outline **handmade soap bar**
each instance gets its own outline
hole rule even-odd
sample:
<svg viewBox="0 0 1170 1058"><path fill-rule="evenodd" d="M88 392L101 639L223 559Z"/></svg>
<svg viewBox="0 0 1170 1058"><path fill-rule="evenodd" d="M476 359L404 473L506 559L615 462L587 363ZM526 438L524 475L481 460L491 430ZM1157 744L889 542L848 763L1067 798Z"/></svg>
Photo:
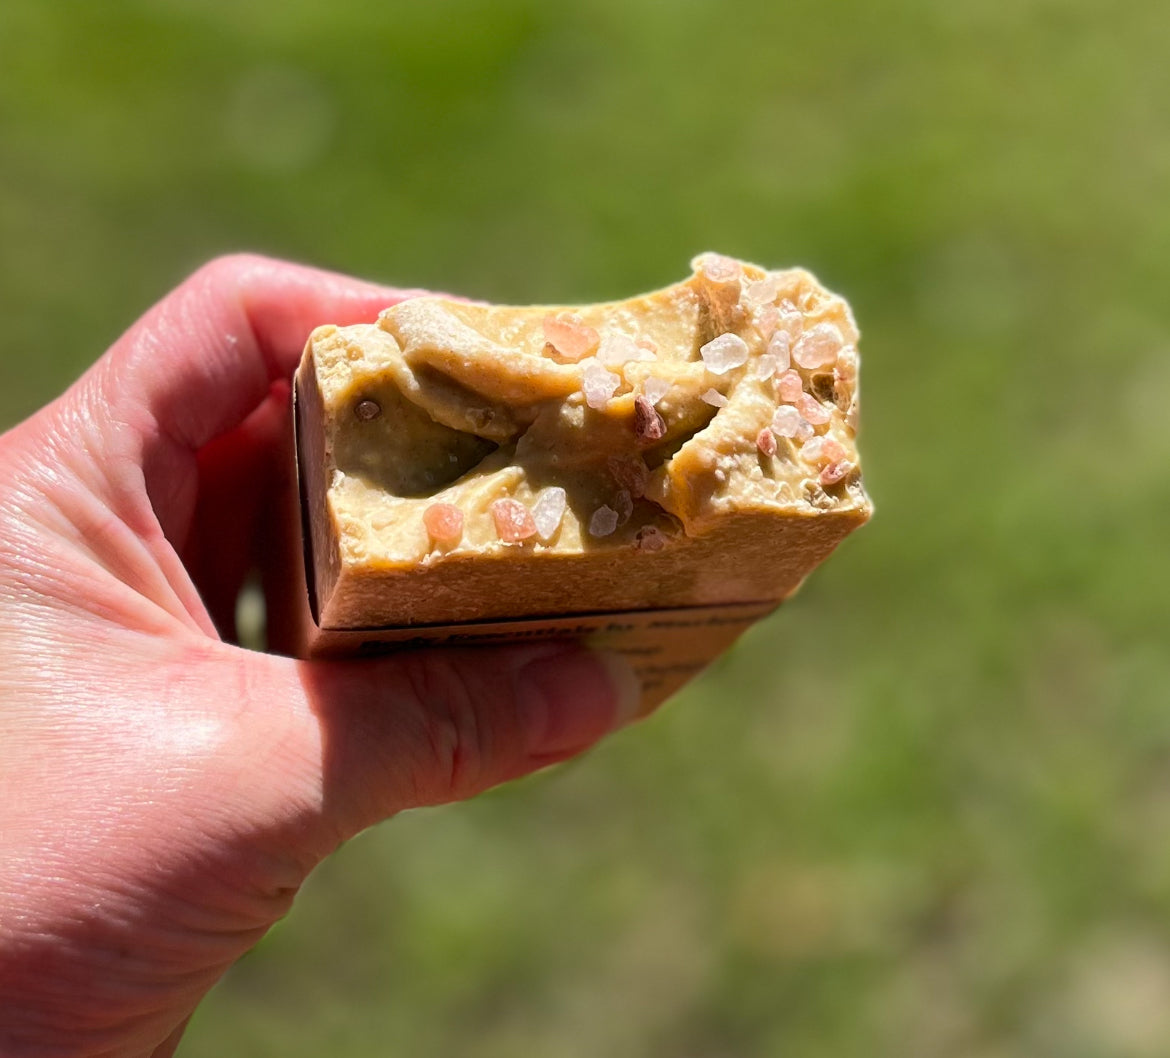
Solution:
<svg viewBox="0 0 1170 1058"><path fill-rule="evenodd" d="M296 378L299 459L315 623L321 629L353 629L780 601L870 513L855 446L858 417L857 330L847 305L803 270L771 272L715 254L703 254L686 282L627 301L578 307L497 307L433 297L409 299L385 311L375 325L318 328L311 336Z"/></svg>

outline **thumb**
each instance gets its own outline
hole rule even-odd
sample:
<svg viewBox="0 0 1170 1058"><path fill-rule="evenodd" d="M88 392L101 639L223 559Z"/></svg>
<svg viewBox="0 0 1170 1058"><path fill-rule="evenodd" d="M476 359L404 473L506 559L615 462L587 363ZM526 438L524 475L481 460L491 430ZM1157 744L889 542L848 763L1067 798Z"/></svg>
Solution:
<svg viewBox="0 0 1170 1058"><path fill-rule="evenodd" d="M464 799L499 783L573 756L637 715L640 700L638 681L628 663L618 655L598 653L569 643L534 646L411 651L385 658L335 662L301 661L226 648L252 670L245 683L259 699L239 715L251 729L240 733L239 747L249 761L280 747L275 766L249 770L269 784L263 799L283 813L297 811L321 844L321 855L366 827L404 809ZM273 718L278 717L279 738L274 741Z"/></svg>

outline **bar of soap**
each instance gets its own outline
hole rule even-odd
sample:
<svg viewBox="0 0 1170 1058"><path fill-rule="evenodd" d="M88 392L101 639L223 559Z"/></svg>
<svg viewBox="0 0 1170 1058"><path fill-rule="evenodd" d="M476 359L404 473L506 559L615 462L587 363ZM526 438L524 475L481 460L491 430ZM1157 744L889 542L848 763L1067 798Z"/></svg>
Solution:
<svg viewBox="0 0 1170 1058"><path fill-rule="evenodd" d="M500 307L427 296L386 309L374 325L319 327L310 337L296 377L298 449L314 615L320 629L371 628L782 600L870 513L855 442L858 423L858 332L848 306L803 270L770 271L716 254L696 257L691 278L662 290L620 302L574 307Z"/></svg>

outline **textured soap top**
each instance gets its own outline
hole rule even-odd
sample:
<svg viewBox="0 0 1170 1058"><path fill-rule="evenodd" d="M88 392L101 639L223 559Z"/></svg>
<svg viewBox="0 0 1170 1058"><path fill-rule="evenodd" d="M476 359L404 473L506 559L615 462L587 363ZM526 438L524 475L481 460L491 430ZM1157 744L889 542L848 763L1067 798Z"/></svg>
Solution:
<svg viewBox="0 0 1170 1058"><path fill-rule="evenodd" d="M578 307L501 307L430 297L411 299L386 310L375 325L318 328L307 349L320 404L326 502L343 564L408 568L472 555L582 553L608 548L657 552L710 531L722 518L747 513L790 518L849 511L863 519L869 514L855 441L858 422L858 332L847 304L802 270L768 271L718 254L696 257L691 278L658 292L620 302Z"/></svg>

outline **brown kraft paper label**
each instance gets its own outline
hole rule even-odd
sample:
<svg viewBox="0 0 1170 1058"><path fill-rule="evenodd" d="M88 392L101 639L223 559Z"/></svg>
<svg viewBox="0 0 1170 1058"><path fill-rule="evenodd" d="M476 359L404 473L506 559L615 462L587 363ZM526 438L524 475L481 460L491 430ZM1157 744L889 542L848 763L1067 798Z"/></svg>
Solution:
<svg viewBox="0 0 1170 1058"><path fill-rule="evenodd" d="M417 647L494 645L559 640L579 641L595 649L617 652L627 657L643 685L642 713L649 712L704 669L754 623L772 612L778 604L774 601L700 607L516 619L434 626L357 629L320 629L314 624L308 631L307 653L315 657L370 655Z"/></svg>

